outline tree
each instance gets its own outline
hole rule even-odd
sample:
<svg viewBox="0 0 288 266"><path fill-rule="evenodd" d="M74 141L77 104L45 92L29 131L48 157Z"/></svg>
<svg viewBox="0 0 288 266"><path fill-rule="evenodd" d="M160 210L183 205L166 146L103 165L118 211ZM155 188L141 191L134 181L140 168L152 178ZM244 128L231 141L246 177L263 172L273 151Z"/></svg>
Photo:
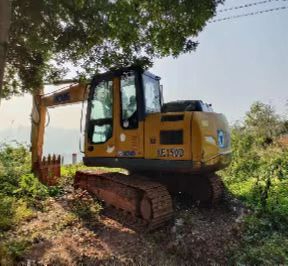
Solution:
<svg viewBox="0 0 288 266"><path fill-rule="evenodd" d="M10 26L10 22L11 4L10 0L0 0L0 96L1 94L1 90L3 83L4 70L5 66L6 56L7 51L8 35Z"/></svg>
<svg viewBox="0 0 288 266"><path fill-rule="evenodd" d="M245 124L245 128L250 135L254 137L255 141L261 144L270 144L273 140L273 138L278 136L284 132L284 122L276 113L273 107L267 104L259 102L254 102L250 108L249 112L246 113Z"/></svg>
<svg viewBox="0 0 288 266"><path fill-rule="evenodd" d="M217 5L225 0L137 0L17 0L12 0L12 18L5 76L5 85L1 97L8 97L14 94L38 89L44 82L60 78L68 71L67 62L71 63L79 69L79 75L90 75L101 70L125 65L138 64L145 66L151 66L153 58L158 58L170 55L176 57L180 54L190 52L196 49L197 43L194 39L203 28L207 20L214 16Z"/></svg>

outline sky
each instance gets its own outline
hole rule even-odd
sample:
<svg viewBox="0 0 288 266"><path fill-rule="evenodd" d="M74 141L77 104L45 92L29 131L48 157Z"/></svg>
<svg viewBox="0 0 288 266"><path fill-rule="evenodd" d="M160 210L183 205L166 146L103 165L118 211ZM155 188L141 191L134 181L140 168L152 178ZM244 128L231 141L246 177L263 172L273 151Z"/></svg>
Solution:
<svg viewBox="0 0 288 266"><path fill-rule="evenodd" d="M225 114L230 123L243 119L251 104L258 100L273 105L279 114L283 115L288 113L286 104L288 97L288 9L279 11L208 24L195 40L199 42L198 49L190 54L182 55L175 59L170 57L156 60L150 71L160 77L164 88L164 101L170 101L180 99L200 99L213 105L214 110ZM8 101L2 100L0 107L0 129L19 128L30 125L30 117L32 100L30 95L22 97L15 97ZM50 110L50 127L79 129L81 104ZM288 6L288 0L269 0L266 4L258 5L248 8L220 13L215 19L223 17L279 7ZM259 2L259 0L227 0L224 7L220 5L219 9Z"/></svg>

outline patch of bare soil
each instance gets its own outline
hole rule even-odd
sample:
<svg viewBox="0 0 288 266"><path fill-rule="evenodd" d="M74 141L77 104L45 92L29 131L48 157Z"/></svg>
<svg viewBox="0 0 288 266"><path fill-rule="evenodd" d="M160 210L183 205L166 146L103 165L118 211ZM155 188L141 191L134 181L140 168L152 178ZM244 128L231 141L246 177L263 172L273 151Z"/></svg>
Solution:
<svg viewBox="0 0 288 266"><path fill-rule="evenodd" d="M64 195L58 198L49 198L44 212L38 212L37 217L20 225L10 237L16 239L27 236L31 239L31 246L19 263L33 265L204 265L227 264L229 257L229 250L237 245L241 229L241 219L242 215L223 204L216 208L202 208L194 207L183 199L175 199L176 210L174 219L167 225L153 232L139 232L121 220L119 216L108 209L98 215L83 213L74 204L83 198L71 191L67 191ZM85 196L83 201L90 201L89 197Z"/></svg>

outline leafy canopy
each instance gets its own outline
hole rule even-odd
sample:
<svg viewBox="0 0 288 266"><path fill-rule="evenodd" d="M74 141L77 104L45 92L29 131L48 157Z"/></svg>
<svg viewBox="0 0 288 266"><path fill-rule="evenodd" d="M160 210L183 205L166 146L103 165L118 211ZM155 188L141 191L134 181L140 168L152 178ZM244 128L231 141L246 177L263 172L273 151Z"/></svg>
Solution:
<svg viewBox="0 0 288 266"><path fill-rule="evenodd" d="M274 108L270 105L259 102L256 102L252 104L249 112L246 113L245 124L246 129L255 140L263 144L268 141L274 139L272 138L278 136L285 131L285 121L276 113Z"/></svg>
<svg viewBox="0 0 288 266"><path fill-rule="evenodd" d="M217 5L224 2L223 0L124 0L12 0L12 20L9 43L4 89L2 97L7 97L18 93L35 90L45 81L51 81L61 78L68 71L67 62L71 63L80 70L78 74L88 76L100 70L132 64L139 64L145 67L152 65L152 59L170 55L176 57L182 53L190 52L196 49L197 43L194 39L203 28L206 22L214 15Z"/></svg>

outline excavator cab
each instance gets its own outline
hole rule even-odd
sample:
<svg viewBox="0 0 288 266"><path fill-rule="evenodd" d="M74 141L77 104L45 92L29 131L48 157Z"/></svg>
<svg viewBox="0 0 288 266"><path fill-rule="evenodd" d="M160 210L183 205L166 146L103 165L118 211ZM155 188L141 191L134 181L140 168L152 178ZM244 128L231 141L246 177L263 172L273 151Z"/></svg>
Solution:
<svg viewBox="0 0 288 266"><path fill-rule="evenodd" d="M190 100L167 103L163 105L160 86L160 77L154 75L149 72L137 67L130 67L95 76L91 83L88 99L88 107L86 121L86 134L84 164L90 166L100 166L121 167L133 171L139 171L172 172L177 173L181 172L214 171L222 168L229 164L231 155L230 142L228 123L223 115L213 112L212 108L201 101L194 101Z"/></svg>
<svg viewBox="0 0 288 266"><path fill-rule="evenodd" d="M126 68L124 69L95 76L91 84L88 100L88 108L86 120L86 135L84 163L88 165L110 165L118 162L116 161L108 158L144 158L144 122L147 115L161 112L160 78L150 73L139 68Z"/></svg>

